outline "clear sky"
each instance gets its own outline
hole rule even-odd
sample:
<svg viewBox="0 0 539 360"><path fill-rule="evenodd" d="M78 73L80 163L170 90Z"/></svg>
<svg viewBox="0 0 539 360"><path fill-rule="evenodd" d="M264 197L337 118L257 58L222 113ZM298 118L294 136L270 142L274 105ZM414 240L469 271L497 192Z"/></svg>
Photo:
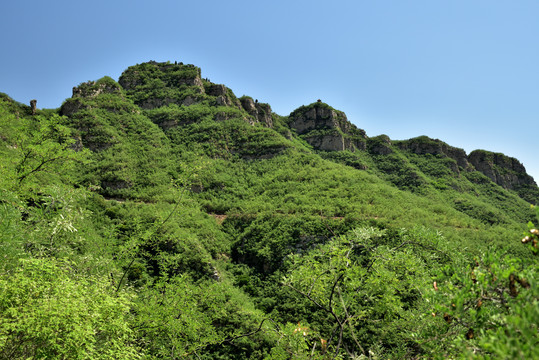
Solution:
<svg viewBox="0 0 539 360"><path fill-rule="evenodd" d="M0 62L0 91L25 104L35 97L39 108L56 108L71 95L71 89L80 83L107 75L117 79L128 66L147 61L181 61L201 66L203 77L230 87L237 96L248 95L270 104L276 113L286 115L296 108L320 99L347 114L349 120L366 130L368 137L386 133L393 139L405 139L421 135L437 138L469 152L475 149L485 149L518 158L534 178L539 182L539 0L525 0L288 0L256 1L170 0L140 1L136 0L50 1L2 0L0 4L0 32L2 36Z"/></svg>

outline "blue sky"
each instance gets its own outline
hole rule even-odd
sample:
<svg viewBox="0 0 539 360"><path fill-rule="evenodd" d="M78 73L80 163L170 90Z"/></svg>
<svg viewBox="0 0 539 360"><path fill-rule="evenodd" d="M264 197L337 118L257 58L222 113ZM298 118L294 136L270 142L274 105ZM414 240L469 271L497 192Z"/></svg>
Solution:
<svg viewBox="0 0 539 360"><path fill-rule="evenodd" d="M305 0L241 1L140 1L134 0L54 1L19 1L0 2L0 32L2 36L0 63L0 91L25 104L35 97L40 108L56 108L70 95L72 86L107 75L116 79L128 66L150 60L192 63L202 68L203 77L228 86L239 96L248 95L270 104L276 113L286 115L296 108L320 99L347 114L348 118L370 136L386 134L393 139L405 139L425 134L466 150L483 149L503 153L521 160L532 177L539 180L539 1L426 0L332 1Z"/></svg>

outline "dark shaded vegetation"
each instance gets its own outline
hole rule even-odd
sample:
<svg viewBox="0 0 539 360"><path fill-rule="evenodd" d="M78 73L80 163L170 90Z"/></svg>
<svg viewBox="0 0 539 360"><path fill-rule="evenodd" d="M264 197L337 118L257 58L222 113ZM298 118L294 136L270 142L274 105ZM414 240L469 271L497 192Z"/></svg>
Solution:
<svg viewBox="0 0 539 360"><path fill-rule="evenodd" d="M539 190L514 159L482 151L471 159L462 150L424 136L404 141L393 141L384 135L368 138L364 131L347 122L345 114L321 102L301 107L287 117L268 113L270 105L257 103L256 114L242 104L253 104L251 97L237 98L230 89L201 78L200 68L190 65L151 62L129 67L117 82L107 77L80 85L59 109L36 111L0 93L0 341L0 358L161 359L282 359L481 358L537 358L539 317L537 271L538 212L530 203L537 203ZM305 137L337 135L354 141L354 146L344 151L314 150ZM302 135L290 125L310 111L333 121L336 127L315 127ZM488 175L502 176L497 183Z"/></svg>

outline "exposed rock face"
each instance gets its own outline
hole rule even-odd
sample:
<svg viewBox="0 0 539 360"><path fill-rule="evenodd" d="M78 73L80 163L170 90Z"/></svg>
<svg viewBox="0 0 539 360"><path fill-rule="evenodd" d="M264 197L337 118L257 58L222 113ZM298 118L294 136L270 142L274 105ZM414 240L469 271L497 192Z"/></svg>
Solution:
<svg viewBox="0 0 539 360"><path fill-rule="evenodd" d="M72 98L82 97L86 98L90 98L95 97L103 93L119 93L121 90L117 83L111 78L106 77L102 79L104 80L99 82L93 81L89 81L81 84L77 87L73 87L72 94Z"/></svg>
<svg viewBox="0 0 539 360"><path fill-rule="evenodd" d="M68 116L70 116L82 109L84 106L80 100L71 98L73 99L69 99L61 106L60 111L61 115Z"/></svg>
<svg viewBox="0 0 539 360"><path fill-rule="evenodd" d="M252 98L248 97L242 97L240 100L243 108L251 115L256 116L257 112L256 108L255 103Z"/></svg>
<svg viewBox="0 0 539 360"><path fill-rule="evenodd" d="M231 104L227 97L221 95L216 98L216 102L218 106L230 106Z"/></svg>
<svg viewBox="0 0 539 360"><path fill-rule="evenodd" d="M213 115L215 120L222 121L232 118L241 118L253 125L259 123L269 127L273 127L271 107L267 104L260 104L247 97L238 100L231 90L224 85L212 83L209 79L202 79L200 68L182 63L160 63L152 61L130 67L120 76L119 83L125 90L128 97L142 109L151 110L174 104L181 106L190 106L196 104L212 107L227 107L237 109L241 112L218 109ZM181 125L181 123L172 119L159 122L160 126L166 128Z"/></svg>
<svg viewBox="0 0 539 360"><path fill-rule="evenodd" d="M181 105L188 106L195 104L197 102L195 98L191 96L186 96L181 103Z"/></svg>
<svg viewBox="0 0 539 360"><path fill-rule="evenodd" d="M245 96L240 99L242 108L258 122L264 124L268 127L273 128L272 111L270 105L265 103L260 103L256 101L249 97Z"/></svg>
<svg viewBox="0 0 539 360"><path fill-rule="evenodd" d="M389 136L385 135L381 135L376 137L368 139L368 150L370 154L377 155L387 155L393 153L393 149L391 148L392 144Z"/></svg>
<svg viewBox="0 0 539 360"><path fill-rule="evenodd" d="M475 150L469 154L468 159L475 169L491 179L495 183L507 189L514 190L527 185L537 186L533 178L527 174L523 165L516 159L500 153L495 153L483 150Z"/></svg>
<svg viewBox="0 0 539 360"><path fill-rule="evenodd" d="M241 108L240 104L232 93L225 85L219 84L210 83L206 83L205 88L206 94L210 96L216 97L215 102L217 106L229 106L229 107L233 106Z"/></svg>
<svg viewBox="0 0 539 360"><path fill-rule="evenodd" d="M362 150L366 149L366 136L364 131L359 129L348 121L346 116L343 112L333 109L328 105L321 102L318 102L305 106L300 107L290 114L290 127L295 130L300 135L311 145L316 149L325 151Z"/></svg>
<svg viewBox="0 0 539 360"><path fill-rule="evenodd" d="M120 86L110 77L105 77L97 81L90 81L83 83L76 87L73 87L72 92L72 97L65 102L61 107L60 111L61 115L70 116L88 106L84 104L84 99L91 99L95 98L101 94L113 94L113 93L121 95L122 93Z"/></svg>
<svg viewBox="0 0 539 360"><path fill-rule="evenodd" d="M470 165L466 153L463 149L447 146L448 147L444 150L446 155L456 161L458 166L463 168L465 169L469 169Z"/></svg>
<svg viewBox="0 0 539 360"><path fill-rule="evenodd" d="M425 136L419 136L421 137L414 138L404 141L399 142L398 145L402 150L406 150L419 155L424 155L428 154L437 155L444 157L448 157L456 161L457 166L456 166L451 170L458 173L460 167L464 169L470 169L470 166L465 150L451 146L438 139L432 139Z"/></svg>
<svg viewBox="0 0 539 360"><path fill-rule="evenodd" d="M34 99L30 101L31 111L32 115L35 115L36 114L37 106L37 100Z"/></svg>
<svg viewBox="0 0 539 360"><path fill-rule="evenodd" d="M255 106L257 110L257 118L260 123L265 124L268 128L273 128L272 110L269 104L255 102Z"/></svg>
<svg viewBox="0 0 539 360"><path fill-rule="evenodd" d="M122 73L118 82L126 90L132 90L148 84L157 80L161 80L163 85L170 87L179 87L182 85L193 86L199 88L201 93L205 92L201 76L200 68L190 64L186 65L181 64L162 63L151 61L143 64L130 67Z"/></svg>
<svg viewBox="0 0 539 360"><path fill-rule="evenodd" d="M359 150L365 150L365 143L356 141L350 138L346 137L336 131L334 134L319 135L315 135L311 136L307 135L304 138L307 142L315 148L319 150L328 151L343 151L348 150L352 151Z"/></svg>
<svg viewBox="0 0 539 360"><path fill-rule="evenodd" d="M153 61L130 67L122 73L118 82L127 92L127 94L132 96L135 104L144 109L152 109L172 104L189 106L200 101L196 94L200 94L201 99L205 93L205 89L201 76L200 68L190 65L164 63L160 63ZM180 89L189 90L189 95Z"/></svg>
<svg viewBox="0 0 539 360"><path fill-rule="evenodd" d="M227 96L227 89L225 85L219 84L215 84L211 83L207 88L206 92L208 95L215 96Z"/></svg>
<svg viewBox="0 0 539 360"><path fill-rule="evenodd" d="M297 131L298 134L304 134L316 129L340 129L345 132L349 130L350 126L344 113L339 114L333 109L328 106L321 106L321 101L304 108L304 112L301 107L295 111L291 115L292 122L291 120L290 126Z"/></svg>
<svg viewBox="0 0 539 360"><path fill-rule="evenodd" d="M307 135L304 139L315 148L320 150L329 151L343 151L347 149L345 141L342 135L338 133L330 134L322 136L309 136Z"/></svg>

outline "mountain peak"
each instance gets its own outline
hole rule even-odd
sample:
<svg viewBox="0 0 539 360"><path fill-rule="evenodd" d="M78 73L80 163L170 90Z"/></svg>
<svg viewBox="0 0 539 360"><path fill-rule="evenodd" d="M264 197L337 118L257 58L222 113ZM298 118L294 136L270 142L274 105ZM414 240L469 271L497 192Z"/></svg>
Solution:
<svg viewBox="0 0 539 360"><path fill-rule="evenodd" d="M317 150L334 151L351 150L349 151L365 150L366 146L366 135L364 130L358 128L348 120L345 113L335 109L319 100L306 106L302 106L292 112L289 116L289 126L293 129L305 140Z"/></svg>

